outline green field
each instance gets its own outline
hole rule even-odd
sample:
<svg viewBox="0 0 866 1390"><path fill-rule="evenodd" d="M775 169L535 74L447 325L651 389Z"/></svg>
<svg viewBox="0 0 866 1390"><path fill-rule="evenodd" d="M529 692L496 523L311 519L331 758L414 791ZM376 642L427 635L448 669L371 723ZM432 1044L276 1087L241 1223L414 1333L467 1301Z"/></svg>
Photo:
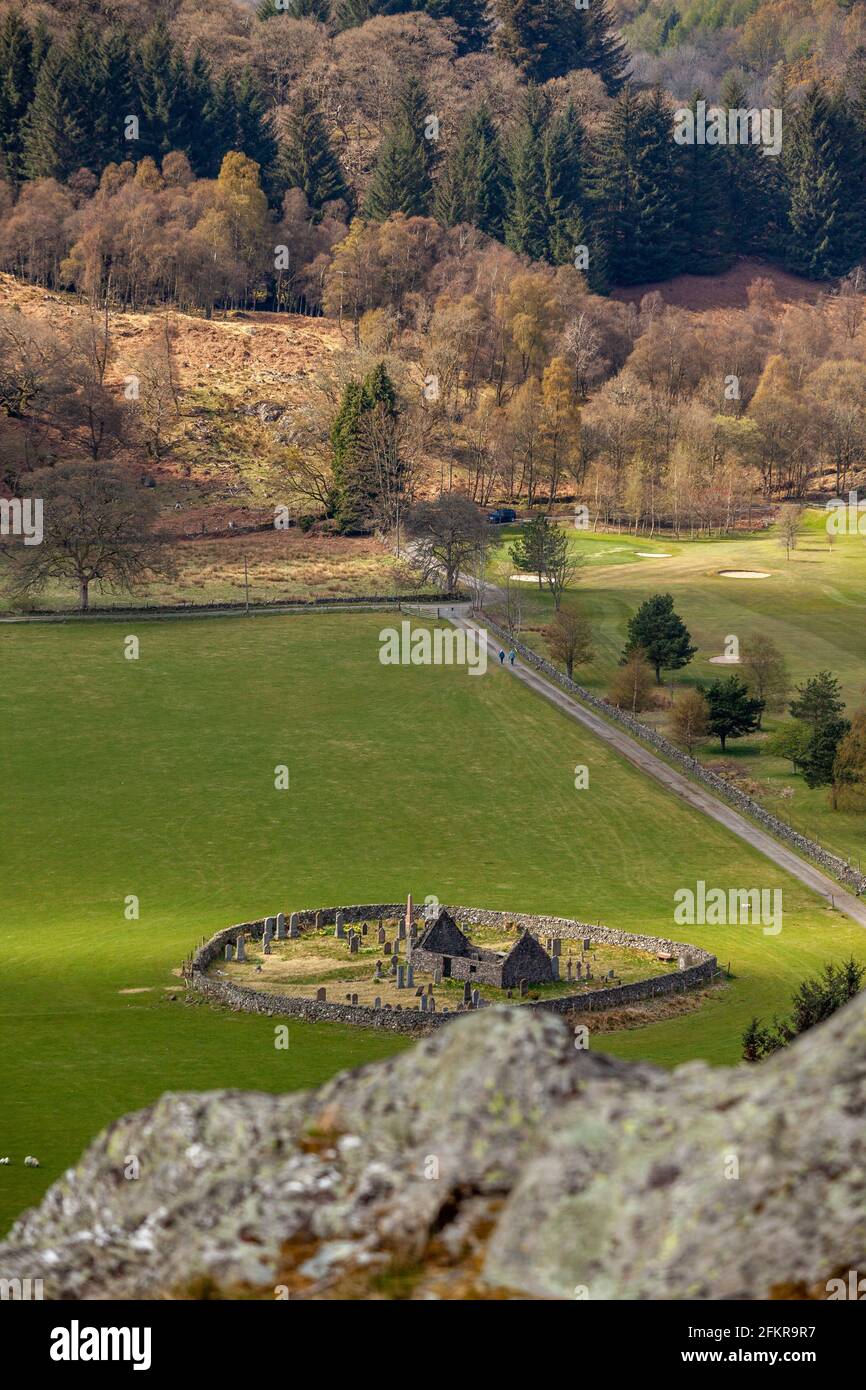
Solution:
<svg viewBox="0 0 866 1390"><path fill-rule="evenodd" d="M795 685L824 668L838 676L850 711L866 703L866 536L840 537L829 548L823 512L809 512L801 540L788 560L775 532L695 541L573 531L573 548L588 557L574 594L592 622L595 653L593 664L575 671L577 681L598 693L606 693L623 648L628 618L649 594L670 591L699 651L686 670L667 674L666 685L685 686L727 674L727 669L710 663L709 658L722 653L727 635L736 635L742 643L753 634L767 634L784 653ZM730 742L725 756L762 784L762 799L771 811L855 863L861 858L866 867L866 817L829 810L827 789L809 789L787 762L763 753L761 737ZM552 613L552 600L527 583L524 602L525 638L538 648L544 648L539 629ZM764 570L771 574L766 580L723 579L717 572L724 569ZM706 762L722 757L718 743L710 742L699 753ZM786 715L768 714L762 723L770 732ZM779 791L787 785L794 790L792 800L779 800ZM517 528L509 528L499 545L510 545ZM661 558L638 558L637 551L658 552ZM663 729L665 718L642 716Z"/></svg>
<svg viewBox="0 0 866 1390"><path fill-rule="evenodd" d="M866 953L864 933L713 823L688 810L498 668L477 679L456 668L382 667L377 633L390 617L355 614L0 628L0 699L5 737L3 782L4 861L0 883L2 1088L0 1152L14 1159L0 1170L0 1226L40 1195L105 1123L169 1090L225 1086L279 1090L305 1086L406 1044L374 1032L291 1023L289 1051L276 1051L271 1021L222 1012L201 1001L188 1005L171 972L196 942L225 924L296 906L413 897L589 918L630 930L679 935L730 959L736 979L693 1015L603 1038L604 1050L670 1064L694 1057L733 1063L741 1029L752 1013L783 1010L796 983L827 959ZM757 926L673 928L673 892L702 878L717 886L784 888L785 923L781 936L766 937ZM139 661L123 659L126 634L141 638ZM575 765L590 767L590 787L574 790ZM275 790L274 769L288 766L290 790ZM140 920L124 919L127 896L140 898ZM23 1168L26 1153L38 1156L41 1169Z"/></svg>

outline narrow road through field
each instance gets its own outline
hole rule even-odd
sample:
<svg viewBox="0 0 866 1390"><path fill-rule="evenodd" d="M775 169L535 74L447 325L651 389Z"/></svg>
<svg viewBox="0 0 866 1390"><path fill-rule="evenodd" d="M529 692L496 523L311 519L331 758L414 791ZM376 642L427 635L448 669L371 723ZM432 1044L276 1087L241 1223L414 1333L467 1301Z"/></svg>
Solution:
<svg viewBox="0 0 866 1390"><path fill-rule="evenodd" d="M571 698L568 694L535 670L519 664L512 668L506 663L506 669L519 681L555 705L613 748L631 763L659 782L688 804L722 824L782 869L824 898L832 898L834 906L866 928L866 905L818 868L808 863L738 812L686 777L627 734ZM449 619L456 627L480 627L458 611L452 610ZM487 637L488 659L497 667L501 644Z"/></svg>

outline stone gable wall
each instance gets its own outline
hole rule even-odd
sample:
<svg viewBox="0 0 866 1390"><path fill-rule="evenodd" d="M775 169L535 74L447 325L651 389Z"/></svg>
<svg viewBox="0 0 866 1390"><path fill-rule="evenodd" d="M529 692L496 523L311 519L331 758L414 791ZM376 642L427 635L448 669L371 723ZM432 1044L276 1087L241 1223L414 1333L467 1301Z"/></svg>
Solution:
<svg viewBox="0 0 866 1390"><path fill-rule="evenodd" d="M720 974L715 956L699 947L656 936L639 935L571 919L449 905L448 910L457 923L500 927L510 923L530 929L536 936L591 941L675 956L686 966L642 981L549 1000L529 1001L519 1006L564 1014L597 1012L661 996L706 987ZM296 1017L308 1022L327 1021L414 1034L432 1031L465 1012L461 1008L430 1014L414 1008L414 996L407 992L407 1008L375 1008L272 993L224 981L207 974L208 967L224 954L224 946L242 934L252 939L262 938L265 918L223 928L201 945L183 970L188 988L231 1009L276 1017ZM394 919L405 915L405 904L382 903L297 911L299 926L314 926L318 914L323 925L333 925L338 911L343 913L345 923ZM479 973L472 976L451 976L487 982ZM416 907L412 916L420 922L424 908ZM416 950L412 960L424 970L425 966ZM472 959L453 957L454 963Z"/></svg>

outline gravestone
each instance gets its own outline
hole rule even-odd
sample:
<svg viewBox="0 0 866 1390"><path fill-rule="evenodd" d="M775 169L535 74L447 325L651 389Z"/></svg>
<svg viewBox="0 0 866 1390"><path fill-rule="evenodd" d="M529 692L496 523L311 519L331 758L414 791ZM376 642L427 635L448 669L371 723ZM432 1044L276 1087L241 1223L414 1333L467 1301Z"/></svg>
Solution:
<svg viewBox="0 0 866 1390"><path fill-rule="evenodd" d="M480 995L478 989L473 989L471 996L472 1007L476 1009L479 1007Z"/></svg>
<svg viewBox="0 0 866 1390"><path fill-rule="evenodd" d="M442 968L437 966L434 970L433 975L433 984L437 986L441 985L442 977Z"/></svg>
<svg viewBox="0 0 866 1390"><path fill-rule="evenodd" d="M384 954L390 956L392 955L392 946L390 942L384 940L383 944Z"/></svg>
<svg viewBox="0 0 866 1390"><path fill-rule="evenodd" d="M407 972L407 987L414 987L414 967L409 963L406 968Z"/></svg>
<svg viewBox="0 0 866 1390"><path fill-rule="evenodd" d="M393 952L394 956L399 955L400 947L400 939L398 938L393 941Z"/></svg>
<svg viewBox="0 0 866 1390"><path fill-rule="evenodd" d="M381 1009L382 1002L380 996L376 996L374 1000L374 1009L378 1010Z"/></svg>
<svg viewBox="0 0 866 1390"><path fill-rule="evenodd" d="M575 968L576 974L576 979L579 980L581 979L583 970L583 966L582 962L578 961Z"/></svg>
<svg viewBox="0 0 866 1390"><path fill-rule="evenodd" d="M359 997L357 993L351 993L351 1003L353 1006L357 1006Z"/></svg>
<svg viewBox="0 0 866 1390"><path fill-rule="evenodd" d="M569 957L566 963L566 977L568 981L572 981L573 975L573 967L571 958Z"/></svg>
<svg viewBox="0 0 866 1390"><path fill-rule="evenodd" d="M528 985L526 979L521 979L519 982L519 987L520 995L523 999L527 996L528 992Z"/></svg>
<svg viewBox="0 0 866 1390"><path fill-rule="evenodd" d="M362 924L361 930L361 934L365 937L368 933L368 925L366 922Z"/></svg>
<svg viewBox="0 0 866 1390"><path fill-rule="evenodd" d="M232 961L234 957L234 945L229 941L225 946L225 961Z"/></svg>
<svg viewBox="0 0 866 1390"><path fill-rule="evenodd" d="M272 946L270 938L266 938L264 945L263 952L264 955L272 955Z"/></svg>
<svg viewBox="0 0 866 1390"><path fill-rule="evenodd" d="M584 952L589 952L591 944L591 939L583 939L582 944L582 948Z"/></svg>
<svg viewBox="0 0 866 1390"><path fill-rule="evenodd" d="M427 993L432 996L433 993L433 981L427 983Z"/></svg>
<svg viewBox="0 0 866 1390"><path fill-rule="evenodd" d="M398 924L397 939L401 941L406 939L406 925L404 921L402 921Z"/></svg>
<svg viewBox="0 0 866 1390"><path fill-rule="evenodd" d="M402 990L405 986L405 966L398 964L396 974L396 986L398 990Z"/></svg>
<svg viewBox="0 0 866 1390"><path fill-rule="evenodd" d="M463 998L463 1005L470 1005L472 998L472 992L470 983L467 980L464 985Z"/></svg>
<svg viewBox="0 0 866 1390"><path fill-rule="evenodd" d="M422 993L419 998L419 1007L420 1011L425 1012L427 1011L427 1003L428 997L426 994Z"/></svg>
<svg viewBox="0 0 866 1390"><path fill-rule="evenodd" d="M326 987L321 987L317 989L316 998L317 1002L326 1002Z"/></svg>
<svg viewBox="0 0 866 1390"><path fill-rule="evenodd" d="M377 941L379 945L384 945L386 940L386 935L384 927L380 925L377 932Z"/></svg>
<svg viewBox="0 0 866 1390"><path fill-rule="evenodd" d="M345 939L344 924L344 915L342 911L338 911L335 916L335 930L334 934L337 939Z"/></svg>
<svg viewBox="0 0 866 1390"><path fill-rule="evenodd" d="M237 938L236 947L236 958L238 962L246 962L245 943L243 935L241 935Z"/></svg>
<svg viewBox="0 0 866 1390"><path fill-rule="evenodd" d="M555 981L559 980L559 957L554 955L551 959L551 968L553 980Z"/></svg>
<svg viewBox="0 0 866 1390"><path fill-rule="evenodd" d="M404 921L404 930L403 935L405 935L405 928L409 927L413 920L413 903L411 893L407 897L407 903Z"/></svg>
<svg viewBox="0 0 866 1390"><path fill-rule="evenodd" d="M380 981L382 977L382 964L381 960L377 960L375 966L374 975L373 977L374 981Z"/></svg>
<svg viewBox="0 0 866 1390"><path fill-rule="evenodd" d="M300 936L300 926L297 912L293 912L290 917L289 926L289 939L298 939Z"/></svg>
<svg viewBox="0 0 866 1390"><path fill-rule="evenodd" d="M317 910L315 914L314 924L316 929L320 929L323 925L323 914L321 910Z"/></svg>
<svg viewBox="0 0 866 1390"><path fill-rule="evenodd" d="M389 967L391 975L395 975L399 967L398 958L394 955L392 955L390 961L390 965Z"/></svg>
<svg viewBox="0 0 866 1390"><path fill-rule="evenodd" d="M361 937L353 933L350 939L350 953L354 955L359 953Z"/></svg>

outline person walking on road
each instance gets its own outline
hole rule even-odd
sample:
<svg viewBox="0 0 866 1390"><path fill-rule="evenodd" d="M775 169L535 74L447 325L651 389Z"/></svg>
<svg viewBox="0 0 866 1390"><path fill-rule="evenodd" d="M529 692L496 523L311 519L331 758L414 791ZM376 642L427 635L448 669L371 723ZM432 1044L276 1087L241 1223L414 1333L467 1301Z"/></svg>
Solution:
<svg viewBox="0 0 866 1390"><path fill-rule="evenodd" d="M500 649L499 654L500 667L504 665L505 657L505 653L504 649Z"/></svg>
<svg viewBox="0 0 866 1390"><path fill-rule="evenodd" d="M512 648L509 652L508 656L510 664L513 668L515 664L516 656L516 651Z"/></svg>

